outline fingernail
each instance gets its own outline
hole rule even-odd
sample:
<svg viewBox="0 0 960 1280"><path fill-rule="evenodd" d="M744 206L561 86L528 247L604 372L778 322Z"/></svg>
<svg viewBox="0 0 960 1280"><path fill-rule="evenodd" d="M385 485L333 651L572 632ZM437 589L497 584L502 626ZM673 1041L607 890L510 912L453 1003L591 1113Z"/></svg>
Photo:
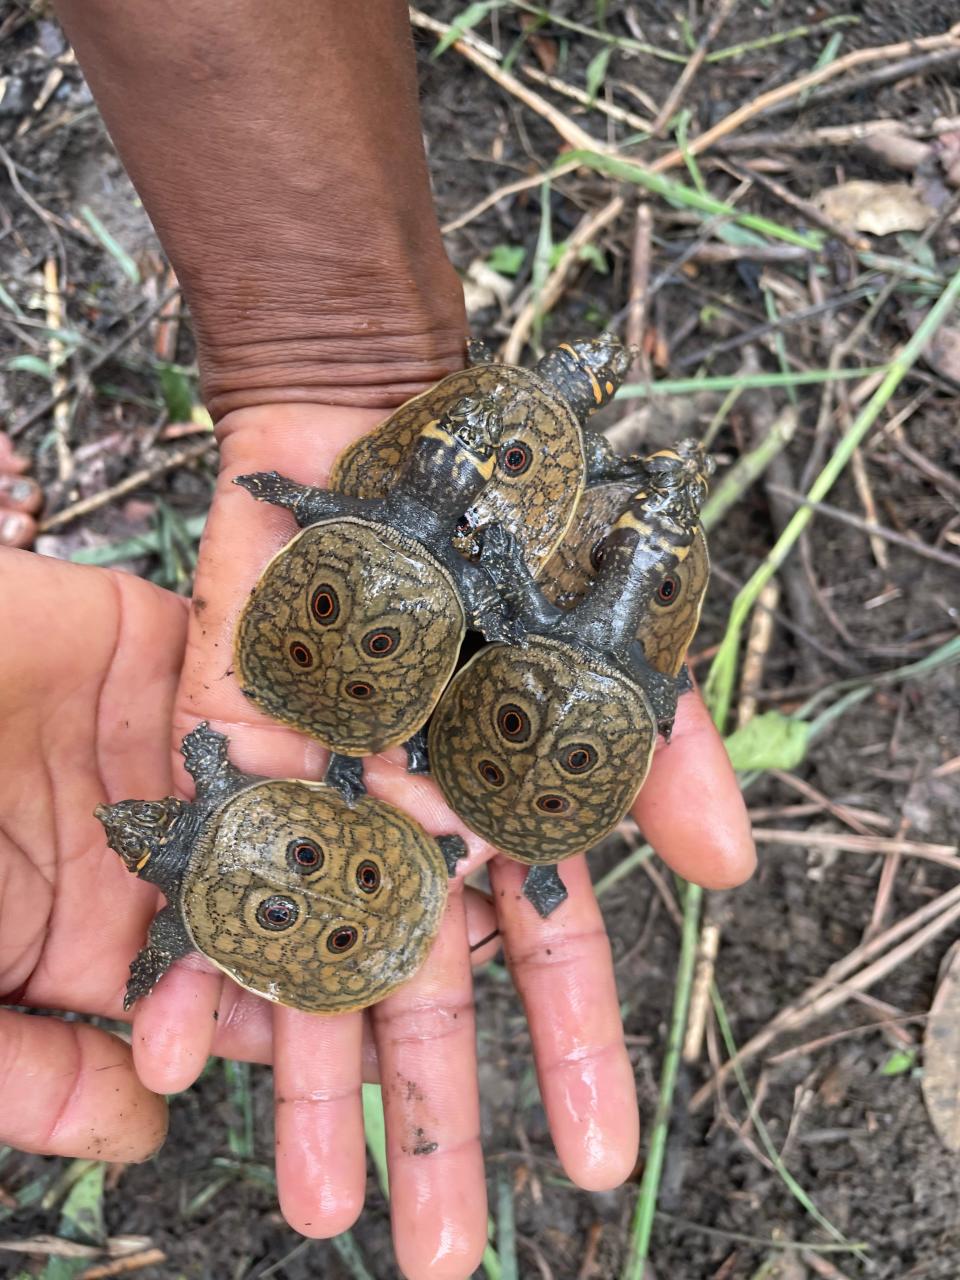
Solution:
<svg viewBox="0 0 960 1280"><path fill-rule="evenodd" d="M34 495L35 489L31 481L6 476L0 476L0 493L10 501L19 503L27 501Z"/></svg>
<svg viewBox="0 0 960 1280"><path fill-rule="evenodd" d="M22 540L28 529L28 517L17 514L8 514L0 520L0 544L12 544Z"/></svg>

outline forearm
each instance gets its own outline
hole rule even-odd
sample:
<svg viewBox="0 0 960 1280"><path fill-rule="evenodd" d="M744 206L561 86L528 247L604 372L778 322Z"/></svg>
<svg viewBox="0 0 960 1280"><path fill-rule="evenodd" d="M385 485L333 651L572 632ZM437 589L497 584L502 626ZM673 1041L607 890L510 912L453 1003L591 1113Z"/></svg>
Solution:
<svg viewBox="0 0 960 1280"><path fill-rule="evenodd" d="M206 398L216 418L233 409L281 401L390 406L461 363L465 327L459 283L445 256L434 215L420 131L414 66L405 5L399 0L367 0L353 5L330 0L187 0L159 6L149 0L56 0L56 8L74 45L108 127L181 281L194 320Z"/></svg>

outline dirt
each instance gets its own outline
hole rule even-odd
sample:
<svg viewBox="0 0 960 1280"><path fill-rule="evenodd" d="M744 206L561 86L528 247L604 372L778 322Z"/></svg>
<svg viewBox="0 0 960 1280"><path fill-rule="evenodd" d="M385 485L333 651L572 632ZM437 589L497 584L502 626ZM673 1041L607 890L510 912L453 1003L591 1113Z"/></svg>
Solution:
<svg viewBox="0 0 960 1280"><path fill-rule="evenodd" d="M755 1276L949 1280L960 1274L960 1166L931 1129L920 1094L922 1016L929 1007L940 960L956 934L943 934L869 991L878 1006L855 1000L777 1044L746 1070L771 1139L799 1183L848 1239L868 1245L870 1266L843 1252L799 1256L783 1244L828 1241L766 1161L736 1085L692 1115L686 1104L708 1075L707 1057L681 1073L651 1257L657 1280L735 1280ZM227 1135L238 1123L224 1066L214 1062L191 1091L172 1100L170 1138L155 1162L126 1170L105 1201L109 1232L147 1234L168 1262L138 1273L149 1280L277 1276L288 1279L353 1274L330 1243L305 1244L282 1223L271 1183L272 1122L269 1071L251 1068L255 1149L241 1160L231 1155ZM784 594L759 696L760 708L795 709L818 687L916 662L957 631L957 575L903 547L889 546L889 567L877 568L863 532L818 517L808 538L814 632L804 636ZM556 1163L532 1071L528 1033L504 968L496 962L477 975L483 1123L492 1204L503 1178L515 1190L520 1276L606 1278L620 1274L637 1185L595 1196L571 1188ZM755 880L715 905L723 924L716 981L741 1044L862 940L874 910L882 859L808 847L802 831L838 829L822 814L766 818L758 825L797 829L796 845L765 845ZM960 752L960 704L955 673L948 668L922 680L883 684L815 741L798 775L834 802L872 810L909 839L952 844L960 816L956 776L933 772ZM0 135L36 200L62 218L88 205L142 267L158 266L159 248L103 131L79 71L69 64L55 96L21 139L15 135L63 42L51 21L24 13L6 43ZM499 185L551 164L561 147L554 131L451 52L435 60L424 37L418 40L424 126L440 220L453 220ZM679 937L650 880L637 870L604 896L644 1124L652 1120L676 968ZM741 262L693 265L657 293L650 321L667 354L661 377L680 373L685 358L767 320L757 267ZM148 337L103 368L76 418L76 442L101 460L85 474L92 492L136 469L165 413ZM691 665L701 677L726 625L731 599L775 539L769 493L756 484L710 537L715 573ZM762 90L809 70L830 36L824 32L704 68L686 96L692 137ZM957 524L957 491L923 473L883 438L867 445L863 456L881 522L928 542ZM956 114L959 83L955 67L770 118L759 126L777 130ZM585 264L545 325L544 340L600 326L623 309L628 283L632 227L626 217L598 241L603 260ZM72 327L99 343L144 296L95 240L69 235ZM202 512L209 490L208 472L160 477L139 499L147 510L106 508L41 548L55 554L108 543L150 522L158 498L183 518ZM463 273L502 243L528 250L515 287L526 285L542 215L537 187L490 209L446 239L451 257ZM51 244L50 229L6 184L0 186L0 263L8 291L25 306ZM908 445L954 477L960 463L953 384L927 368L896 401L927 392L905 429ZM686 18L699 30L699 7L558 0L553 11L592 25L603 8L610 31L681 51ZM951 5L884 1L843 7L861 21L844 30L843 51L942 32L957 18ZM883 163L851 149L786 153L787 170L773 175L807 198L843 178L903 179ZM767 0L738 6L714 44L732 45L833 16L833 6ZM554 186L550 209L556 242L609 195L607 180L580 173ZM353 1236L376 1280L394 1276L387 1207L372 1175L366 1210ZM626 80L660 103L676 79L677 65L617 53L607 71L615 102L638 106L618 85ZM954 883L949 870L906 858L896 880L886 920L899 919ZM714 446L722 464L737 460L766 414L788 402L779 389L733 409ZM895 297L881 312L862 351L865 363L881 361L908 336L904 309ZM560 27L546 26L563 78L580 85L597 43ZM798 389L800 428L785 455L798 488L813 443L820 389ZM14 1196L37 1177L55 1181L66 1163L8 1153L0 1162L0 1186ZM654 275L689 244L698 229L655 205ZM0 383L0 417L15 421L47 394L44 381L19 371ZM789 353L815 369L827 364L831 331L817 320L784 331ZM58 1229L56 1209L4 1213L0 1236L21 1238ZM39 479L57 496L47 417L24 433ZM755 808L783 807L802 800L787 784L767 776L747 792ZM507 51L520 34L519 13L504 8L480 32ZM512 322L495 302L472 316L475 333L500 341ZM828 297L849 287L857 265L839 248L821 288ZM746 201L752 210L797 226L796 216L756 186ZM22 332L0 310L0 361L23 352ZM668 440L673 403L645 417L645 441ZM613 839L592 856L597 879L623 859L625 844ZM949 275L959 246L949 228L933 241L937 265ZM0 1275L41 1275L42 1264L0 1252ZM859 516L861 503L846 474L828 500ZM735 373L744 353L735 349L709 359L709 373ZM704 170L714 194L729 194L737 180L710 164ZM893 1051L918 1049L914 1067L885 1075ZM805 266L773 268L778 281L808 286ZM696 431L704 431L717 405L687 406ZM592 112L574 118L606 141L606 119ZM836 310L845 333L866 304ZM176 358L189 365L193 343L184 327ZM97 453L99 444L120 432L130 445ZM876 250L902 256L905 245L890 236ZM136 565L160 580L162 567L148 555ZM462 5L431 4L432 15L451 18ZM776 356L761 348L762 367L776 369ZM804 575L796 552L784 573ZM793 1045L802 1051L775 1062L769 1058ZM19 11L0 4L0 24ZM758 1270L776 1255L781 1270Z"/></svg>

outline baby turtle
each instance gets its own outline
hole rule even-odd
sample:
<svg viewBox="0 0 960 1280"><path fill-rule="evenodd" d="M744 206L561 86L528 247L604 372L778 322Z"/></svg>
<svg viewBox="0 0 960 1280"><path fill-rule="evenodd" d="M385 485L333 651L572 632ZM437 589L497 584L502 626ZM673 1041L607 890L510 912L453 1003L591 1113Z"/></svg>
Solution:
<svg viewBox="0 0 960 1280"><path fill-rule="evenodd" d="M496 387L503 391L503 435L489 482L463 516L460 547L470 549L473 530L501 522L514 534L532 573L546 561L568 526L586 477L622 475L630 463L617 457L599 434L583 430L590 415L611 399L630 365L630 352L610 333L566 343L547 353L532 370L495 363L483 345L472 340L467 347L473 366L453 373L397 409L385 422L342 452L331 473L331 486L346 494L371 498L387 496L395 482L396 473L419 431L463 396L483 397Z"/></svg>
<svg viewBox="0 0 960 1280"><path fill-rule="evenodd" d="M456 551L450 539L463 512L486 483L495 464L508 390L495 385L480 399L464 396L420 429L386 498L360 498L293 482L274 473L245 474L235 480L256 498L289 508L303 529L266 567L244 607L235 632L235 670L245 694L272 717L306 732L343 757L360 757L409 740L426 721L455 668L466 627L476 629L489 639L510 639L517 631L495 586L486 550L473 564ZM415 743L408 749L414 769L424 766Z"/></svg>
<svg viewBox="0 0 960 1280"><path fill-rule="evenodd" d="M159 887L169 904L153 919L146 944L132 964L123 1007L148 994L174 961L192 950L200 951L240 985L272 1001L309 1012L330 1013L362 1009L380 1000L415 973L438 929L447 894L447 880L467 848L458 836L431 837L402 812L369 796L347 797L328 783L267 779L240 772L227 758L228 739L203 722L183 738L181 750L197 789L192 804L170 797L158 801L128 800L95 809L110 844L131 872Z"/></svg>
<svg viewBox="0 0 960 1280"><path fill-rule="evenodd" d="M681 679L684 687L689 687L683 673L684 657L696 632L709 579L710 565L705 534L699 524L687 557L668 572L657 587L639 621L636 637L650 666L665 675ZM585 488L567 534L538 576L539 585L549 600L565 608L572 608L587 596L603 556L604 541L635 490L643 473L641 462L633 479L601 481ZM692 455L700 446L688 439L673 449L660 450L646 461L655 467L659 460ZM703 458L703 475L713 474L713 459Z"/></svg>
<svg viewBox="0 0 960 1280"><path fill-rule="evenodd" d="M647 664L635 639L640 619L664 577L684 562L695 539L706 482L700 453L664 458L648 470L645 485L633 495L606 538L597 577L586 599L569 611L554 606L515 569L522 596L520 615L527 635L519 644L495 644L481 650L453 679L433 716L429 737L431 768L450 807L474 830L510 857L530 865L523 892L545 916L567 896L554 863L591 847L624 817L642 784L650 764L659 720L672 721L676 684Z"/></svg>

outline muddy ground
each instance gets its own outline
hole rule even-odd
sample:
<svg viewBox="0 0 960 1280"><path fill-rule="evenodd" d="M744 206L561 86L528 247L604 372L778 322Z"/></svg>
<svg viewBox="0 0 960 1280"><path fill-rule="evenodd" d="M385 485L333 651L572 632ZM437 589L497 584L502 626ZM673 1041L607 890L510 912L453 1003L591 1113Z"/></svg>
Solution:
<svg viewBox="0 0 960 1280"><path fill-rule="evenodd" d="M921 1095L923 1027L942 958L958 931L946 931L858 998L776 1043L746 1068L772 1139L794 1176L849 1240L867 1243L870 1267L846 1253L803 1253L779 1246L828 1240L764 1158L737 1084L691 1114L686 1104L712 1071L707 1051L682 1071L652 1251L654 1276L676 1280L763 1276L946 1280L960 1274L960 1165L931 1128ZM146 1280L353 1275L331 1244L302 1244L280 1219L270 1184L271 1082L266 1068L231 1076L215 1061L192 1090L172 1100L170 1140L154 1163L125 1170L104 1198L109 1232L148 1235L168 1260L140 1273ZM95 236L64 233L70 273L66 323L88 343L69 367L79 368L125 329L129 312L163 291L163 258L55 25L36 10L5 3L0 137L28 194L48 213L69 220L89 206L151 284L134 284ZM870 677L928 656L957 632L960 576L898 544L879 567L865 533L822 515L811 525L805 567L796 551L787 563L757 705L791 712L812 693L843 679ZM805 799L789 781L765 775L747 793L760 827L797 831L795 843L764 845L754 882L709 907L723 926L716 975L737 1042L744 1042L862 940L874 910L884 857L814 847L803 833L844 830L824 807L792 813ZM814 284L810 262L711 261L696 253L657 291L648 309L647 348L656 378L736 373L751 358L760 370L825 368L836 339L849 333L889 277L867 269L833 239ZM574 1190L559 1174L537 1093L525 1023L503 967L495 963L477 975L483 1116L492 1205L505 1178L514 1195L520 1276L611 1277L620 1273L637 1186L598 1196ZM956 843L959 775L936 770L960 753L956 668L878 686L813 745L795 775L832 801L879 815L870 830L919 842ZM452 52L431 60L432 38L418 36L424 126L441 222L453 221L497 187L552 164L562 144L548 124ZM948 360L919 366L863 448L864 468L881 524L960 556L960 442L956 425L956 370ZM168 417L150 328L98 368L91 387L71 400L70 444L80 465L72 487L59 484L48 413L19 436L46 491L48 514L110 485L180 444L162 437ZM644 1121L652 1118L676 969L679 933L653 882L638 868L603 895ZM944 32L957 15L949 4L883 1L843 7L771 0L737 6L711 47L726 47L849 13L838 53ZM850 144L793 150L772 141L747 151L716 153L702 168L713 195L727 197L739 180L721 161L749 164L806 199L847 178L938 183L944 202L953 194L938 153L928 158L926 179ZM111 548L172 512L175 528L203 512L213 477L209 455L40 539L43 553L111 557ZM886 117L920 124L960 111L956 61L771 116L748 127L787 133ZM764 481L752 485L710 535L715 570L692 665L704 677L736 592L777 537L775 498ZM703 67L685 96L691 138L754 97L813 68L832 32L822 30ZM465 276L505 244L525 250L502 307L490 298L471 315L474 331L498 343L511 329L517 296L528 283L542 212L536 186L501 201L446 238L451 257ZM628 213L603 232L545 324L544 340L600 326L622 313L630 281L635 194L628 191ZM36 309L41 270L52 249L51 227L0 174L0 253L5 290L22 309ZM684 29L703 30L701 5L556 0L554 14L689 55ZM57 1231L57 1210L16 1204L24 1188L61 1177L65 1163L7 1153L0 1164L5 1238ZM723 397L665 398L629 420L616 405L606 420L631 446L707 429ZM615 51L600 97L643 114L664 101L679 72L677 63ZM849 358L867 366L887 360L937 287L906 287L887 299ZM580 87L599 42L555 23L545 23L517 57L535 68L557 55L555 74ZM740 398L713 443L722 466L732 464L790 401L779 388ZM898 920L956 882L953 870L906 856L897 871L883 921ZM554 183L550 207L555 242L613 193L609 180L580 171ZM653 200L652 278L702 236L703 222ZM368 1205L353 1235L373 1277L393 1277L386 1204L371 1174ZM802 486L823 392L811 385L795 391L800 425L776 472L780 485ZM14 425L46 398L50 384L23 368L4 375L0 416ZM733 340L766 321L769 296L786 312L840 297L819 316L783 326L780 350L763 334L747 347ZM177 556L138 555L132 567L183 591L189 588L190 549ZM554 94L550 100L601 140L622 143L631 128ZM958 268L958 233L945 217L922 258L936 278ZM811 223L756 181L743 206L797 229ZM254 1151L233 1164L228 1135L242 1126L235 1102L248 1081L254 1110ZM520 11L506 6L477 30L506 53L523 33ZM35 351L5 301L0 313L0 362ZM637 837L610 840L591 859L597 880L619 864ZM42 1261L0 1253L0 1274L44 1275ZM862 517L862 499L845 474L828 500ZM903 425L906 453L883 425L920 392L923 400ZM898 234L870 237L873 251L905 259L912 242ZM65 74L40 111L33 105L54 65ZM188 368L194 356L186 322L174 354ZM431 2L429 14L449 20L462 6ZM646 143L632 153L649 161L668 144Z"/></svg>

